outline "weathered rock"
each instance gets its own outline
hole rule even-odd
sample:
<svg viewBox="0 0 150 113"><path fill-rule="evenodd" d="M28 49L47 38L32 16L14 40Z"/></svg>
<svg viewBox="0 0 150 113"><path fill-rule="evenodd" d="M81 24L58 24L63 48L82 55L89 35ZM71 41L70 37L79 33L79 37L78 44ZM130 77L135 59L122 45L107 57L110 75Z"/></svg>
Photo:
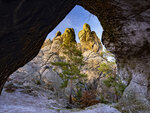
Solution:
<svg viewBox="0 0 150 113"><path fill-rule="evenodd" d="M53 68L48 67L50 68L45 69L42 73L41 78L45 83L46 84L48 85L46 86L53 88L55 92L60 92L57 94L61 95L62 94L61 89L62 88L60 88L63 81L62 80L59 76L58 73L55 72L51 69Z"/></svg>
<svg viewBox="0 0 150 113"><path fill-rule="evenodd" d="M92 13L96 15L101 22L104 31L102 37L103 43L107 49L111 52L115 54L116 60L118 67L119 68L118 73L123 80L125 80L128 85L124 93L122 103L129 107L131 111L136 109L136 112L142 108L138 107L138 104L142 105L144 112L144 105L146 109L150 106L149 102L150 102L148 98L150 97L149 90L150 90L149 85L150 70L147 68L150 68L150 60L148 60L150 56L150 31L150 10L149 5L150 7L150 2L146 0L142 1L139 0L135 1L126 0L116 1L99 1L95 0L91 1L92 0L86 0L88 1L81 0L79 4ZM132 99L130 98L130 94L132 95ZM129 96L124 96L127 95ZM134 105L136 106L131 106Z"/></svg>
<svg viewBox="0 0 150 113"><path fill-rule="evenodd" d="M22 84L21 88L22 87L29 87L42 85L43 86L43 90L46 89L52 90L54 92L58 94L60 95L58 96L62 96L62 90L60 88L62 81L62 80L59 76L57 72L54 72L54 68L55 70L59 70L54 67L55 66L51 67L50 68L51 62L58 62L60 59L58 55L52 52L50 52L51 48L51 44L47 43L47 39L44 43L45 46L41 48L41 49L38 55L32 60L24 66L20 68L15 72L13 73L9 79L11 79L11 80L14 84L16 80L17 82L17 84ZM29 90L25 91L22 92L29 92Z"/></svg>
<svg viewBox="0 0 150 113"><path fill-rule="evenodd" d="M84 24L83 26L83 30L81 30L78 34L78 36L80 40L82 51L84 52L88 50L91 50L95 52L99 52L102 51L103 48L100 40L97 36L95 32L93 31L91 31L90 26L88 24Z"/></svg>
<svg viewBox="0 0 150 113"><path fill-rule="evenodd" d="M51 41L50 39L46 39L43 44L42 47L42 48L46 47L44 46L51 47L52 42Z"/></svg>
<svg viewBox="0 0 150 113"><path fill-rule="evenodd" d="M122 67L129 67L131 74L132 81L136 80L140 77L143 81L139 84L140 87L144 86L140 91L136 87L132 92L134 99L137 100L138 95L145 98L149 103L148 97L150 96L149 81L150 69L149 71L150 63L150 59L149 61L150 53L150 16L150 8L149 10L150 2L147 0L138 0L134 1L128 0L105 1L101 0L80 0L79 4L92 13L96 15L101 22L104 30L103 35L103 42L108 50L114 53L117 60L117 64L121 66L118 73L123 74L121 75L124 79L124 75L128 76L128 68L121 68ZM52 30L65 16L74 6L78 0L41 0L37 2L33 1L19 0L12 1L8 0L0 0L0 13L1 17L0 22L1 27L0 40L0 49L1 47L0 56L0 91L2 88L9 75L21 66L25 64L37 55L48 32ZM136 101L132 101L133 99L127 97L124 101L136 103ZM130 92L127 86L127 90L125 92L130 94ZM133 88L132 82L127 83ZM133 64L135 68L133 69L129 64ZM142 105L146 104L141 101ZM137 64L139 62L140 66ZM147 84L145 87L145 82Z"/></svg>
<svg viewBox="0 0 150 113"><path fill-rule="evenodd" d="M12 73L20 67L24 65L35 57L38 53L48 33L56 27L56 26L67 14L75 5L77 2L77 0L43 0L35 1L17 0L13 1L5 0L7 1L1 0L0 3L0 17L1 15L0 22L0 41L0 49L1 47L0 54L0 91L1 93L4 84L7 79L11 73Z"/></svg>
<svg viewBox="0 0 150 113"><path fill-rule="evenodd" d="M73 44L76 43L75 37L75 33L73 28L66 28L64 33L62 35L63 41L63 45L69 45L70 43L70 46L73 42Z"/></svg>
<svg viewBox="0 0 150 113"><path fill-rule="evenodd" d="M53 41L50 52L56 53L59 54L63 40L62 36L61 38L61 33L59 32L57 32L55 37L54 37Z"/></svg>
<svg viewBox="0 0 150 113"><path fill-rule="evenodd" d="M98 105L91 106L85 109L86 110L76 111L72 113L100 113L98 112L103 113L122 113L113 107L107 105L101 104L96 104Z"/></svg>
<svg viewBox="0 0 150 113"><path fill-rule="evenodd" d="M102 95L106 101L106 99L110 102L115 102L115 93L114 88L110 87L108 87L102 82L105 80L109 78L105 76L105 74L99 70L100 64L102 63L106 63L107 65L108 61L100 56L101 55L90 50L83 52L83 54L85 63L84 67L83 65L81 71L87 74L87 88L90 89L97 91L98 96L99 95ZM115 64L114 65L115 67Z"/></svg>
<svg viewBox="0 0 150 113"><path fill-rule="evenodd" d="M99 54L94 52L90 50L89 50L85 52L84 51L83 55L85 63L86 64L82 67L82 71L87 74L87 78L89 83L93 83L94 86L94 80L98 78L101 74L101 73L98 69L100 65L100 63L105 62L106 62L105 59L102 58Z"/></svg>

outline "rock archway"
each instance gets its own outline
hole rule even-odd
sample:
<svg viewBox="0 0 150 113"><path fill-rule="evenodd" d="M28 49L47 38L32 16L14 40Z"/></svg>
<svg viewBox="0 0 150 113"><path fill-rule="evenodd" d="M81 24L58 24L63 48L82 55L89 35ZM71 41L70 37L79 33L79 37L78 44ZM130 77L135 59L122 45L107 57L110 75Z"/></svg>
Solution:
<svg viewBox="0 0 150 113"><path fill-rule="evenodd" d="M0 0L0 51L0 90L2 90L3 86L9 75L17 69L25 64L37 55L44 41L46 36L67 14L77 3L98 17L102 25L104 30L103 35L103 42L108 50L109 50L115 54L117 61L118 69L118 73L127 86L122 101L125 104L135 105L134 108L141 106L145 108L149 107L150 93L150 82L149 84L150 76L150 13L150 1L146 0L141 1L141 0L132 1L130 0L87 0L48 0L13 0L15 1L7 0Z"/></svg>
<svg viewBox="0 0 150 113"><path fill-rule="evenodd" d="M150 103L150 48L150 1L145 1L147 0L141 1L140 0L134 1L126 0L106 1L100 0L102 1L96 0L82 0L78 3L92 13L96 15L101 22L103 29L104 29L102 37L104 45L105 45L108 50L114 53L117 61L118 69L118 73L124 82L127 86L122 99L119 103L123 103L126 107L127 105L129 107L125 109L132 109L136 110L145 109L149 109Z"/></svg>

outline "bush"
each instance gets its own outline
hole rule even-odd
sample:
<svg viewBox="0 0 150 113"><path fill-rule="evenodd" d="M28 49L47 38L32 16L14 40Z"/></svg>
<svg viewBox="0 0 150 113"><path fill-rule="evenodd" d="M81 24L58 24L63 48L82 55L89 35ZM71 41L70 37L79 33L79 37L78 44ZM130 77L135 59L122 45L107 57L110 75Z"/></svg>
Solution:
<svg viewBox="0 0 150 113"><path fill-rule="evenodd" d="M118 101L119 97L121 97L126 87L121 81L119 77L119 75L118 77L116 73L115 62L110 62L106 63L101 63L100 66L99 70L108 78L102 82L108 87L108 88L113 87L114 89L116 99L114 100Z"/></svg>
<svg viewBox="0 0 150 113"><path fill-rule="evenodd" d="M108 87L113 87L115 92L116 98L117 103L119 98L120 97L122 96L124 91L126 87L125 84L122 83L120 79L116 76L116 77L109 76L106 80L103 81L104 84Z"/></svg>
<svg viewBox="0 0 150 113"><path fill-rule="evenodd" d="M100 102L99 100L96 100L96 91L90 90L91 91L87 91L83 92L82 96L80 100L81 109L82 108L87 107L93 105L94 105Z"/></svg>

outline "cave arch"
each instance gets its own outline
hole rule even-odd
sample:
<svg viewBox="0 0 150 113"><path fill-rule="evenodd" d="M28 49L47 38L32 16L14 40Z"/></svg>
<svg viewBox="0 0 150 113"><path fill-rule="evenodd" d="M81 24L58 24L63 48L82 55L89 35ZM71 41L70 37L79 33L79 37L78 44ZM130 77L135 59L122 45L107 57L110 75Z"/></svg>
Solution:
<svg viewBox="0 0 150 113"><path fill-rule="evenodd" d="M0 3L0 53L0 91L1 91L5 82L11 73L28 62L36 56L42 45L44 41L46 36L67 14L77 3L82 6L93 14L97 16L101 23L104 29L102 39L103 37L103 42L107 49L115 54L117 62L118 68L119 66L118 72L122 79L128 86L125 91L123 96L124 104L134 104L142 105L147 108L148 106L149 108L150 86L149 80L150 76L150 59L149 61L150 55L150 5L150 1L146 0L141 1L141 0L132 1L130 0L105 0L107 1L101 0L54 0L37 0L39 1L31 0L16 0L12 1L6 0L1 0ZM135 103L131 100L135 100Z"/></svg>

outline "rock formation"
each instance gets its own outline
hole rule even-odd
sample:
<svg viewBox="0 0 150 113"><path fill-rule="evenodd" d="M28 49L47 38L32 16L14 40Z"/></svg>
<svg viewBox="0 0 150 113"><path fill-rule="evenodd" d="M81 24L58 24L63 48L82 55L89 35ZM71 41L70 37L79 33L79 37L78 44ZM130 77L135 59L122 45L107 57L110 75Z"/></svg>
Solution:
<svg viewBox="0 0 150 113"><path fill-rule="evenodd" d="M42 46L42 48L50 46L50 48L52 43L50 39L49 39L45 40L45 41Z"/></svg>
<svg viewBox="0 0 150 113"><path fill-rule="evenodd" d="M128 86L125 91L124 94L123 98L121 102L125 107L126 105L125 109L129 109L134 112L141 111L149 111L150 105L149 97L150 97L149 79L150 75L150 59L149 61L150 53L150 39L149 41L150 33L149 31L150 27L150 10L149 5L150 7L150 2L145 0L143 1L138 0L136 1L125 0L117 1L99 1L95 0L91 1L92 0L88 0L86 1L82 0L78 3L89 11L97 16L101 23L104 31L103 32L102 39L103 43L107 49L111 52L115 54L116 60L118 67L118 73L122 78L122 79L127 85ZM138 106L143 106L141 110L141 107Z"/></svg>
<svg viewBox="0 0 150 113"><path fill-rule="evenodd" d="M53 38L52 43L51 49L50 52L53 52L58 54L60 50L61 47L59 46L62 45L63 40L61 36L61 32L59 31L55 34L57 35Z"/></svg>
<svg viewBox="0 0 150 113"><path fill-rule="evenodd" d="M75 33L73 28L66 28L64 33L62 34L63 42L62 44L65 45L71 45L73 42L75 44L76 43L75 38Z"/></svg>
<svg viewBox="0 0 150 113"><path fill-rule="evenodd" d="M0 28L1 33L0 34L0 49L1 47L0 54L0 64L1 62L0 69L0 93L5 82L11 73L12 73L18 68L24 65L35 57L38 53L48 33L55 28L55 27L67 14L74 7L77 2L78 1L70 0L54 0L56 1L50 0L42 0L38 1L14 0L16 1L1 0L0 3L0 17L1 15L0 23L1 27Z"/></svg>
<svg viewBox="0 0 150 113"><path fill-rule="evenodd" d="M61 32L59 30L56 34L52 41L49 39L45 40L45 41L38 55L31 61L23 67L20 69L26 71L26 73L34 76L38 76L39 77L35 77L34 81L41 81L47 86L45 87L50 87L47 89L52 89L56 92L61 93L62 89L59 89L63 80L59 77L59 75L57 74L62 72L62 70L59 66L55 66L50 63L53 62L58 62L62 61L65 62L68 57L63 53L67 51L65 47L64 49L64 46L70 46L70 47L74 45L78 48L80 48L77 44L75 40L75 33L73 29L74 28L67 28L63 34L61 36ZM83 51L83 54L85 65L81 67L80 71L87 74L87 80L86 85L87 83L87 88L94 90L96 90L98 94L99 93L103 92L105 95L108 94L108 92L109 88L104 87L103 80L102 82L101 78L105 78L107 77L102 77L103 74L99 70L100 63L104 63L103 62L107 63L107 60L101 57L99 51L94 51L89 48L85 48L87 49ZM64 91L64 95L69 95L70 87L68 84L68 88L67 86ZM95 40L95 43L101 43L100 40ZM18 70L17 74L21 74L23 73ZM113 95L113 93L109 91L109 94L109 95ZM31 70L27 71L27 67L31 67L29 69ZM84 41L84 43L87 43L89 41ZM83 46L85 45L81 45L81 48L85 47ZM60 58L62 57L65 57L65 59ZM108 97L104 96L104 98L107 98ZM110 99L109 97L109 100L113 100L114 99ZM73 89L76 91L76 88ZM76 82L73 84L76 84L77 80ZM12 74L15 75L15 74L16 73ZM85 90L84 87L83 90ZM105 88L105 92L104 90Z"/></svg>
<svg viewBox="0 0 150 113"><path fill-rule="evenodd" d="M149 10L150 2L147 0L138 0L134 1L128 0L111 1L95 0L80 0L78 4L82 6L93 14L97 16L101 23L104 30L103 33L103 42L108 50L114 53L117 61L118 68L118 72L122 78L128 86L124 93L124 98L122 102L129 109L133 110L140 111L138 104L150 107L149 101L150 93L149 83L150 69L149 71L150 63L149 59L150 55L150 39L149 41L150 33L150 8ZM77 4L78 0L40 0L37 2L33 1L19 0L12 1L8 0L0 0L0 17L1 15L0 23L1 27L0 40L0 65L0 92L2 89L4 84L11 73L31 60L37 55L47 34L62 20L73 7ZM131 78L128 81L127 78ZM148 108L146 107L145 110Z"/></svg>
<svg viewBox="0 0 150 113"><path fill-rule="evenodd" d="M94 31L91 31L90 26L88 24L84 24L83 26L83 30L80 31L78 35L79 39L80 39L80 43L82 47L81 50L84 52L88 50L91 50L95 52L99 52L103 50L103 49L100 39L99 39Z"/></svg>

